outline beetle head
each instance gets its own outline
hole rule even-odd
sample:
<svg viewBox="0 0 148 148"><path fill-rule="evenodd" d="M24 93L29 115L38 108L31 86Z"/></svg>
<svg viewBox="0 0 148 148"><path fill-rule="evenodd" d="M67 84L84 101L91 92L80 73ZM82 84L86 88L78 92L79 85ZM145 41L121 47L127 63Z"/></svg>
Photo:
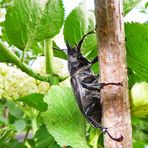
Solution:
<svg viewBox="0 0 148 148"><path fill-rule="evenodd" d="M78 54L78 52L77 48L72 48L68 42L66 42L67 50L68 56L72 58L76 58Z"/></svg>
<svg viewBox="0 0 148 148"><path fill-rule="evenodd" d="M73 74L81 68L87 65L88 63L89 65L89 62L85 57L84 58L80 52L80 47L78 46L79 44L74 48L71 47L68 42L67 42L66 46L67 44L68 59L68 67L70 74Z"/></svg>

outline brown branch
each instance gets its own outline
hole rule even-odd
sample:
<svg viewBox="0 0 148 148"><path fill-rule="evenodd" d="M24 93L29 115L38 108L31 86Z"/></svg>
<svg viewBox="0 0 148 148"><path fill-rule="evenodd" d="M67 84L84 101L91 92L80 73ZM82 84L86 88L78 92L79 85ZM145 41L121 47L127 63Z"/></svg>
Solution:
<svg viewBox="0 0 148 148"><path fill-rule="evenodd" d="M126 54L124 36L124 32L123 9L123 0L95 0L96 14L96 30L98 39L99 51L100 68L101 82L104 83L117 83L122 82L124 86L118 85L108 85L103 88L101 92L102 103L103 109L103 122L104 126L108 128L110 133L114 137L120 137L121 133L125 139L121 142L116 142L110 139L108 135L105 135L105 148L120 148L118 147L127 148L132 148L132 134L130 114L130 108L128 96L128 88L127 75L126 58Z"/></svg>

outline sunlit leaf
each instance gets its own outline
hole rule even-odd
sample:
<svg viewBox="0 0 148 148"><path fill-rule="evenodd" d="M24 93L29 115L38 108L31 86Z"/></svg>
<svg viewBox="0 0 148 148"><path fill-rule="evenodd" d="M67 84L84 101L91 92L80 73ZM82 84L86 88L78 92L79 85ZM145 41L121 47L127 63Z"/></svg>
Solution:
<svg viewBox="0 0 148 148"><path fill-rule="evenodd" d="M140 78L140 79L144 81L148 81L148 24L130 23L132 24L129 23L125 24L126 41L127 55L127 59L128 67L134 71Z"/></svg>
<svg viewBox="0 0 148 148"><path fill-rule="evenodd" d="M90 31L95 30L95 19L94 14L86 9L85 5L83 3L79 5L79 6L72 10L72 11L68 16L66 19L64 27L64 36L65 42L69 42L71 46L73 46L74 47L80 40L84 35ZM91 59L94 55L91 54L94 52L96 57L97 53L96 40L96 35L94 34L90 34L85 40L82 49L83 54Z"/></svg>
<svg viewBox="0 0 148 148"><path fill-rule="evenodd" d="M38 131L36 133L34 138L36 139L36 148L41 148L45 147L52 148L60 148L60 146L56 143L54 139L49 133L46 128L47 127L40 127Z"/></svg>
<svg viewBox="0 0 148 148"><path fill-rule="evenodd" d="M30 47L35 43L44 39L54 37L60 30L62 26L64 18L64 12L63 5L61 0L14 0L14 5L7 10L5 25L6 32L9 39L15 46L22 50L25 48L29 48Z"/></svg>
<svg viewBox="0 0 148 148"><path fill-rule="evenodd" d="M75 148L80 147L84 148L83 147L87 148L88 147L86 143L85 134L85 122L76 104L74 96L71 88L56 86L52 86L48 93L45 97L44 100L48 105L48 110L42 114L44 121L49 132L54 138L60 146L68 145L73 147Z"/></svg>
<svg viewBox="0 0 148 148"><path fill-rule="evenodd" d="M18 99L18 101L22 101L22 102L26 103L32 107L33 107L38 110L41 111L46 111L47 109L47 104L44 102L43 101L44 94L34 93L35 94L31 94Z"/></svg>

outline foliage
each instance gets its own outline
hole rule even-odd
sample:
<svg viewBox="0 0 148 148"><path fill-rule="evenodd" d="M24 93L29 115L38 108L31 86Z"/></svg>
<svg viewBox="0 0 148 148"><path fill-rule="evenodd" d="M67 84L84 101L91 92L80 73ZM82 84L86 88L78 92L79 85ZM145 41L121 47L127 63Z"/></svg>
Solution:
<svg viewBox="0 0 148 148"><path fill-rule="evenodd" d="M61 50L58 45L54 40L54 37L63 29L64 40L69 42L73 47L77 44L84 34L92 30L95 30L95 18L93 13L87 10L84 4L82 3L71 11L71 12L64 21L64 7L61 0L0 0L0 6L6 9L5 21L0 23L2 30L0 45L0 129L0 147L12 148L15 147L19 148L23 147L26 148L30 147L45 148L49 147L53 148L68 147L78 148L77 147L103 148L103 137L99 130L92 127L86 123L78 108L74 98L74 95L70 86L69 78L67 70L67 56L65 50ZM128 69L129 89L131 98L132 112L133 140L133 144L134 148L144 148L144 146L148 145L148 129L148 114L147 110L148 106L148 69L148 65L147 61L148 57L148 24L130 23L126 23L125 27L127 58ZM97 56L97 49L96 37L95 33L88 36L84 41L82 53L90 60ZM131 10L138 1L133 1L125 1L124 10L125 14ZM93 65L92 70L96 73L98 73L98 63Z"/></svg>
<svg viewBox="0 0 148 148"><path fill-rule="evenodd" d="M71 46L75 46L75 44L77 44L83 36L85 34L95 29L95 20L94 15L85 8L83 4L80 4L80 6L75 8L68 16L65 22L64 27L64 36L65 42L69 42ZM98 54L97 53L96 46L97 48L96 42L96 38L95 34L92 34L88 36L84 42L83 47L82 53L87 57L90 59L91 59ZM73 25L70 28L70 26L72 23Z"/></svg>
<svg viewBox="0 0 148 148"><path fill-rule="evenodd" d="M147 61L148 57L148 43L147 45L148 37L148 26L147 24L131 23L132 24L127 23L126 25L125 23L126 38L127 45L126 43L127 50L127 57L128 67L132 69L135 73L136 74L140 77L141 80L146 81L148 80L148 65Z"/></svg>
<svg viewBox="0 0 148 148"><path fill-rule="evenodd" d="M85 147L87 148L85 136L85 122L74 100L74 96L71 88L66 87L52 86L47 94L46 96L45 94L44 100L48 105L48 109L46 112L42 113L42 116L48 130L58 143L58 144L62 146L65 145L69 145L73 147Z"/></svg>
<svg viewBox="0 0 148 148"><path fill-rule="evenodd" d="M63 24L64 14L62 2L59 0L55 1L53 0L47 1L31 0L33 1L26 0L26 2L23 1L25 0L15 0L13 6L8 9L6 15L5 27L8 38L11 43L17 47L22 50L30 48L33 44L47 38L51 38L55 36L59 32L62 25ZM14 31L15 33L15 39L14 36Z"/></svg>
<svg viewBox="0 0 148 148"><path fill-rule="evenodd" d="M140 2L142 0L124 0L124 13L125 15L134 8L136 4Z"/></svg>

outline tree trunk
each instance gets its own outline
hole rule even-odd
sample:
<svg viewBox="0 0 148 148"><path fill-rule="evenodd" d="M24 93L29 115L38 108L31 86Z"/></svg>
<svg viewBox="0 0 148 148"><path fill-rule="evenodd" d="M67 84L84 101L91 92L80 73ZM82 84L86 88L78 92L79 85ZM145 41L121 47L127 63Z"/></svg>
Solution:
<svg viewBox="0 0 148 148"><path fill-rule="evenodd" d="M98 41L99 49L100 72L100 76L101 82L108 83L117 83L122 82L123 86L112 85L108 85L103 88L101 92L102 103L103 111L103 120L102 120L104 127L107 127L110 133L114 137L120 137L121 134L125 139L121 142L112 141L106 133L105 138L104 144L106 148L132 148L132 133L130 113L130 108L128 94L127 68L126 63L126 55L124 31L123 10L123 0L95 0L96 18L96 29Z"/></svg>

